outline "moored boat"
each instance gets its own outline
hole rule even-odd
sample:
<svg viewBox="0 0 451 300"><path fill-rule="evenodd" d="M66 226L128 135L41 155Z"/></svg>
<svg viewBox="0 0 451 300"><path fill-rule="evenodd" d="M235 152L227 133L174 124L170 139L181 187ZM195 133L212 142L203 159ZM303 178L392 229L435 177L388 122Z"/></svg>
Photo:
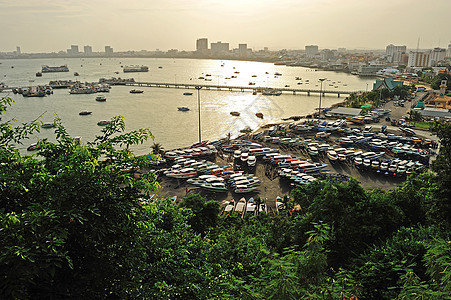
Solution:
<svg viewBox="0 0 451 300"><path fill-rule="evenodd" d="M52 122L46 122L48 123L43 123L41 126L41 128L51 128L55 127L55 124Z"/></svg>
<svg viewBox="0 0 451 300"><path fill-rule="evenodd" d="M233 116L240 116L240 112L234 111L233 111L229 113Z"/></svg>
<svg viewBox="0 0 451 300"><path fill-rule="evenodd" d="M258 111L255 115L259 118L263 119L263 113L259 112Z"/></svg>
<svg viewBox="0 0 451 300"><path fill-rule="evenodd" d="M93 112L89 111L83 111L79 112L79 115L89 115Z"/></svg>
<svg viewBox="0 0 451 300"><path fill-rule="evenodd" d="M183 95L188 96L189 95L193 95L193 93L191 92L184 92Z"/></svg>
<svg viewBox="0 0 451 300"><path fill-rule="evenodd" d="M191 110L187 107L178 107L178 110L181 111L188 111Z"/></svg>
<svg viewBox="0 0 451 300"><path fill-rule="evenodd" d="M144 92L142 90L132 89L132 91L131 89L129 93L130 93L139 94Z"/></svg>

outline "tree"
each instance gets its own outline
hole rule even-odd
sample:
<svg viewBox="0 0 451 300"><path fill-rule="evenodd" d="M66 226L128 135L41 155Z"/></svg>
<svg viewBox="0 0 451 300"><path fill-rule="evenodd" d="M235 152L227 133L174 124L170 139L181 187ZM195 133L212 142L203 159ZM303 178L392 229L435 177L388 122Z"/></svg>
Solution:
<svg viewBox="0 0 451 300"><path fill-rule="evenodd" d="M188 222L195 231L199 233L204 234L208 228L213 227L216 225L219 212L219 205L217 201L210 201L205 198L199 194L191 194L185 197L184 197L180 204L181 207L187 208L191 210L193 214L192 216L188 218Z"/></svg>
<svg viewBox="0 0 451 300"><path fill-rule="evenodd" d="M123 118L115 117L96 139L85 147L70 137L59 119L55 119L56 129L56 144L51 143L46 140L40 141L38 153L33 156L23 156L14 146L36 130L36 121L12 128L12 122L2 123L0 141L0 238L0 292L1 298L102 298L111 297L126 298L139 293L139 281L144 255L141 251L141 237L142 229L138 224L142 219L140 199L142 193L148 193L156 188L155 177L150 173L137 178L123 170L128 166L139 168L148 164L148 158L136 157L127 150L128 146L153 137L148 129L126 132ZM0 107L4 108L12 102L2 97Z"/></svg>
<svg viewBox="0 0 451 300"><path fill-rule="evenodd" d="M152 153L157 155L161 155L165 153L163 146L159 143L153 143L152 148L151 146L152 150Z"/></svg>

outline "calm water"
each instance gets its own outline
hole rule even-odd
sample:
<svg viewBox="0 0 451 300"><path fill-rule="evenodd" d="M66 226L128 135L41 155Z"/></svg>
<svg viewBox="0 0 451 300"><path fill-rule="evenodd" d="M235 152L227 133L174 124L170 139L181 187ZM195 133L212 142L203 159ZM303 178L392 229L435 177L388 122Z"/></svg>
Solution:
<svg viewBox="0 0 451 300"><path fill-rule="evenodd" d="M342 73L319 71L297 67L276 66L270 63L211 60L163 59L75 58L70 59L0 60L0 81L10 86L24 86L47 84L51 80L76 80L93 82L103 78L119 77L124 78L133 78L137 81L150 82L201 83L247 86L249 82L255 82L257 86L283 87L288 84L290 87L319 89L318 78L328 78L323 84L323 89L352 91L365 89L372 86L374 79L362 79L356 76ZM3 115L3 120L17 119L19 123L36 119L41 115L44 122L52 121L56 115L60 117L72 136L82 136L83 141L90 141L99 133L101 128L95 124L100 120L107 119L119 114L125 117L128 130L143 128L149 128L155 137L155 142L159 142L167 149L190 145L198 140L198 123L197 94L195 90L193 96L183 96L184 89L148 88L142 87L144 94L129 94L131 87L113 86L110 92L105 94L107 101L103 103L95 101L96 94L84 95L70 95L66 89L54 90L54 94L43 98L25 98L20 95L8 94L16 103ZM314 111L319 105L319 95L284 94L280 96L253 95L249 92L210 91L200 90L201 108L202 140L214 140L225 136L229 132L235 135L246 126L255 129L264 123L278 121L282 118L297 115L305 115ZM34 76L44 64L55 66L67 64L71 71L67 73L47 73L40 77ZM149 67L149 73L123 73L121 65L145 65ZM43 129L28 142L33 143L39 138L48 138L54 141L52 129ZM343 99L333 95L322 97L322 107L327 107ZM138 146L133 150L138 154L149 153L150 142ZM94 112L89 116L78 116L81 110L88 110ZM179 112L177 106L188 106L191 110L187 112ZM242 115L236 118L230 115L230 111L239 111ZM255 112L263 112L264 121L255 117ZM294 77L301 77L303 85L298 85ZM202 76L212 80L207 82L197 78ZM282 76L275 77L274 72L280 72ZM73 72L78 72L80 76L74 77Z"/></svg>

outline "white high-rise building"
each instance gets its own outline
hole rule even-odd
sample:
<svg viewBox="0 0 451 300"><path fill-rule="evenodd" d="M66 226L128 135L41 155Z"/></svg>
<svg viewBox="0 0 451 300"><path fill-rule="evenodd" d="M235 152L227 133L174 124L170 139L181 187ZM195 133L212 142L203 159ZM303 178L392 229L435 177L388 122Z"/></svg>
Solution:
<svg viewBox="0 0 451 300"><path fill-rule="evenodd" d="M436 47L438 48L434 48L431 52L431 64L432 66L436 66L438 62L442 61L445 59L446 53L446 49Z"/></svg>
<svg viewBox="0 0 451 300"><path fill-rule="evenodd" d="M113 54L113 48L110 46L105 46L105 55L108 56L112 56Z"/></svg>
<svg viewBox="0 0 451 300"><path fill-rule="evenodd" d="M396 46L392 44L391 44L386 47L386 52L387 60L390 62L400 62L402 54L405 54L407 49L406 46Z"/></svg>
<svg viewBox="0 0 451 300"><path fill-rule="evenodd" d="M84 54L87 56L91 56L92 54L92 47L88 45L84 46Z"/></svg>
<svg viewBox="0 0 451 300"><path fill-rule="evenodd" d="M407 66L410 67L430 67L431 65L431 51L410 51L409 54L408 62Z"/></svg>
<svg viewBox="0 0 451 300"><path fill-rule="evenodd" d="M203 54L207 54L208 52L208 39L206 38L199 38L201 39L197 39L196 44L196 51L199 53Z"/></svg>
<svg viewBox="0 0 451 300"><path fill-rule="evenodd" d="M307 45L309 46L305 46L305 53L307 57L311 58L318 54L318 46L316 45Z"/></svg>

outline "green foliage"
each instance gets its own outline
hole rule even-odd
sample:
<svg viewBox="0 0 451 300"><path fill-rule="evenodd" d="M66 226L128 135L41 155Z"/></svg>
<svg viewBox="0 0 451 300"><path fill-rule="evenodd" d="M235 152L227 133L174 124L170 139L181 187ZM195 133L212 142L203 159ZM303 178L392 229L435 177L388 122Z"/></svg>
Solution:
<svg viewBox="0 0 451 300"><path fill-rule="evenodd" d="M451 90L451 75L447 74L439 74L435 76L430 80L431 88L435 90L436 90L440 89L440 85L442 80L445 79L447 80L447 90Z"/></svg>
<svg viewBox="0 0 451 300"><path fill-rule="evenodd" d="M451 142L449 125L438 123L434 127L442 143L442 148L431 172L416 174L392 190L364 190L355 178L343 183L320 181L297 187L281 200L287 209L274 216L261 213L256 216L229 214L219 217L219 204L199 195L189 195L177 206L168 198L144 204L141 199L159 187L155 177L151 172L134 176L133 170L145 167L150 161L145 157L136 157L127 148L152 137L148 129L126 132L123 117L116 117L94 141L84 146L70 136L57 117L55 121L56 144L41 140L35 156L23 156L14 146L39 128L26 124L16 127L2 124L2 142L0 146L0 273L0 298L25 299L103 298L124 299L354 299L445 299L450 293L451 286L449 202ZM11 101L4 98L0 103L0 110L4 111ZM351 101L360 101L352 94ZM254 201L262 203L258 196Z"/></svg>
<svg viewBox="0 0 451 300"><path fill-rule="evenodd" d="M217 201L209 201L204 197L198 194L191 194L183 198L183 201L179 204L183 207L190 209L194 213L187 221L196 232L204 234L208 228L216 226L217 221L219 212L219 205Z"/></svg>

